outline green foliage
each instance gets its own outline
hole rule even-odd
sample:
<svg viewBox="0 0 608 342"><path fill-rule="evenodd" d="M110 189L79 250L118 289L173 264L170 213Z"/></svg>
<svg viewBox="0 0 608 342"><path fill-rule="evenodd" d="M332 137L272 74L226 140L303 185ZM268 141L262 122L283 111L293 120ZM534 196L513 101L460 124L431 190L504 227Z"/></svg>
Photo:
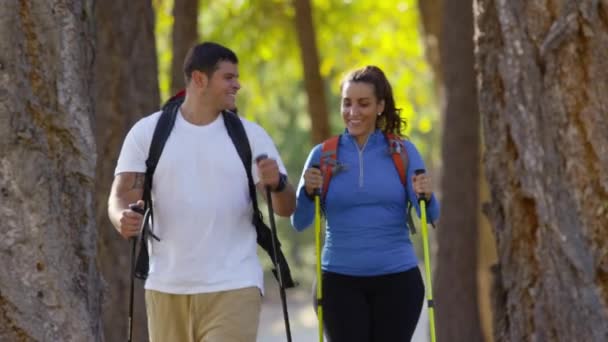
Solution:
<svg viewBox="0 0 608 342"><path fill-rule="evenodd" d="M172 0L153 0L153 6L155 13L156 20L155 25L155 32L159 74L159 87L161 94L161 104L169 98L170 86L172 52L171 37L173 23L174 19L172 14L173 2Z"/></svg>
<svg viewBox="0 0 608 342"><path fill-rule="evenodd" d="M335 133L342 131L342 120L339 113L339 87L341 78L350 70L371 64L381 67L393 85L397 104L408 123L406 134L414 141L429 164L437 164L439 157L438 107L434 94L432 75L426 62L419 30L419 15L415 0L390 1L352 0L313 0L313 15L321 64L320 71L325 80L332 126ZM290 0L215 0L202 2L198 21L201 40L215 41L231 47L239 57L241 88L238 101L239 112L263 126L273 138L279 149L289 172L292 183L297 183L304 162L310 149L310 118L307 112L307 99L304 87L301 59L295 28L295 11ZM156 31L162 99L168 99L171 53L170 36L173 19L171 15L173 0L154 0L156 15ZM294 232L286 219L278 219L288 250L292 241L299 241L291 246L300 246L302 253L292 255L307 264L311 262L311 249L305 246L313 240L312 229L300 234Z"/></svg>

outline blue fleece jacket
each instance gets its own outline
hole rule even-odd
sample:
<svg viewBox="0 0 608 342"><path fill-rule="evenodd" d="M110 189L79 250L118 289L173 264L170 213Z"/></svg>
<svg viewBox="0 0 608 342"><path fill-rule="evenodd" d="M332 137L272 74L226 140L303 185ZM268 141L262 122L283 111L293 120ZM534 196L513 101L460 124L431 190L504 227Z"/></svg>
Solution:
<svg viewBox="0 0 608 342"><path fill-rule="evenodd" d="M404 142L409 159L407 174L407 191L403 186L391 156L386 138L380 130L371 134L364 146L359 148L354 137L345 132L341 135L338 147L338 161L343 167L341 171L333 173L324 204L326 223L325 242L322 255L322 269L326 271L353 276L371 276L402 272L417 266L418 262L409 234L406 209L409 200L420 216L420 210L416 195L412 189L412 178L416 169L424 169L424 163L414 144L406 140ZM306 195L303 176L298 186L297 197L297 208L291 218L292 225L300 232L312 224L314 219L314 201ZM427 207L427 218L429 223L435 221L439 215L439 204L433 195ZM316 145L309 155L303 170L320 163L321 145Z"/></svg>

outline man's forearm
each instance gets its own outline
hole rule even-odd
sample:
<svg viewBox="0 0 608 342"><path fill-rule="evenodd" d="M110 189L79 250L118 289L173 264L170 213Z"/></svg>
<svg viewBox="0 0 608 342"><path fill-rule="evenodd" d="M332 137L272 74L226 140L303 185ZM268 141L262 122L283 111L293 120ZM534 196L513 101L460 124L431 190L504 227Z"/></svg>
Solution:
<svg viewBox="0 0 608 342"><path fill-rule="evenodd" d="M295 210L295 191L292 185L288 183L285 187L282 192L271 192L274 210L277 215L284 217L289 217Z"/></svg>
<svg viewBox="0 0 608 342"><path fill-rule="evenodd" d="M120 220L122 211L128 208L129 201L125 199L115 195L111 195L108 201L108 215L111 222L114 227L118 230L120 224Z"/></svg>
<svg viewBox="0 0 608 342"><path fill-rule="evenodd" d="M128 209L130 204L135 203L142 198L143 192L144 173L123 173L116 176L113 182L111 192L108 201L108 215L111 222L117 230L119 230L121 217L124 210Z"/></svg>

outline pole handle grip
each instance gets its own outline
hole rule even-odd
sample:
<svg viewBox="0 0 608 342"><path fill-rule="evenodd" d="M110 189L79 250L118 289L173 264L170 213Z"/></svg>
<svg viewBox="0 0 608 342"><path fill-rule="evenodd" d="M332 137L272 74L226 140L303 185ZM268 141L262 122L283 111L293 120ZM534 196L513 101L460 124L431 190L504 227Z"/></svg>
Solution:
<svg viewBox="0 0 608 342"><path fill-rule="evenodd" d="M265 153L263 153L259 155L255 158L256 163L257 163L263 160L268 158L268 155Z"/></svg>
<svg viewBox="0 0 608 342"><path fill-rule="evenodd" d="M426 173L426 170L424 169L416 169L414 172L416 176ZM426 194L417 194L419 200L422 200L426 202L428 200L425 195Z"/></svg>
<svg viewBox="0 0 608 342"><path fill-rule="evenodd" d="M138 213L142 215L146 214L145 213L145 210L136 204L132 203L133 204L129 204L129 209Z"/></svg>
<svg viewBox="0 0 608 342"><path fill-rule="evenodd" d="M319 188L315 188L314 191L314 196L320 196L321 194L321 189ZM317 168L315 169L321 170L320 164L314 163L316 164L311 165L312 168Z"/></svg>

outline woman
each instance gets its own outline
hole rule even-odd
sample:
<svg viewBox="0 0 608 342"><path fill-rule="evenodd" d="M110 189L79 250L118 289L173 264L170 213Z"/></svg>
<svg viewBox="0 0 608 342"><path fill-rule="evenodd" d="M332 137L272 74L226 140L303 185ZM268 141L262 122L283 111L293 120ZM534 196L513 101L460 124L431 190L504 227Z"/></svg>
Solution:
<svg viewBox="0 0 608 342"><path fill-rule="evenodd" d="M426 174L415 175L415 170L424 169L424 162L412 142L398 138L398 142L406 150L408 162L405 188L389 151L388 135L399 136L404 124L395 105L391 86L384 74L377 66L367 66L349 74L341 85L341 110L346 129L339 137L336 154L336 163L332 173L331 184L323 195L323 204L326 220L326 235L322 258L324 324L329 342L411 341L422 307L424 288L415 253L409 234L406 215L408 202L419 212L418 193L428 199L427 214L429 222L435 222L439 214L439 204L432 192L430 179ZM300 231L310 226L314 218L314 191L323 187L323 174L316 165L321 164L322 145L317 145L309 154L298 189L296 210L292 217L292 225Z"/></svg>

